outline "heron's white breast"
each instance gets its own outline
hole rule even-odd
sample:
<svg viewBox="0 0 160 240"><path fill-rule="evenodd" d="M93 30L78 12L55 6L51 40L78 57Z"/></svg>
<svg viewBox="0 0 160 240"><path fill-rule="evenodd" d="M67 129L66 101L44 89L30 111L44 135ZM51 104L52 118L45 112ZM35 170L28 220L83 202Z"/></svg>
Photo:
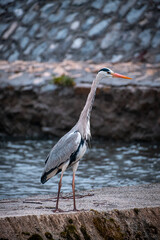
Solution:
<svg viewBox="0 0 160 240"><path fill-rule="evenodd" d="M80 146L80 148L77 154L76 160L80 160L84 155L87 149L86 143L84 141L84 144Z"/></svg>

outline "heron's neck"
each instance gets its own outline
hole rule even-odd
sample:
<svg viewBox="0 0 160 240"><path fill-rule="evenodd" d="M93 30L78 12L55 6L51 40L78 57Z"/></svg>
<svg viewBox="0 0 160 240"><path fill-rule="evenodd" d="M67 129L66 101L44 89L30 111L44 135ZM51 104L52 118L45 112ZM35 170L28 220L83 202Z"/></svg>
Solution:
<svg viewBox="0 0 160 240"><path fill-rule="evenodd" d="M89 95L88 95L86 103L80 115L80 117L78 123L80 123L82 129L83 135L87 134L88 136L90 133L90 117L92 109L92 108L94 101L97 87L100 81L100 77L101 76L97 75L96 79L93 81ZM88 137L86 136L85 136L86 138Z"/></svg>

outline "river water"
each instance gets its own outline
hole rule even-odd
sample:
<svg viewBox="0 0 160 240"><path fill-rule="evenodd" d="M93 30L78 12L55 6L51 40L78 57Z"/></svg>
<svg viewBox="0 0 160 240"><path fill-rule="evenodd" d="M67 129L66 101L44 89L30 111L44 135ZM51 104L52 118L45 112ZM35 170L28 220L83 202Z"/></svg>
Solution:
<svg viewBox="0 0 160 240"><path fill-rule="evenodd" d="M154 144L146 144L138 143L130 144L110 143L102 141L104 142L92 142L92 147L87 152L80 162L76 177L76 191L83 190L106 187L107 186L119 186L143 184L160 182L160 145ZM26 140L24 141L8 141L0 144L0 198L13 198L31 196L43 194L48 194L57 193L58 182L60 175L55 176L43 185L40 182L41 172L42 174L45 159L54 143L52 140ZM68 169L64 175L62 185L62 192L71 192L72 188L71 184L72 180L72 169Z"/></svg>

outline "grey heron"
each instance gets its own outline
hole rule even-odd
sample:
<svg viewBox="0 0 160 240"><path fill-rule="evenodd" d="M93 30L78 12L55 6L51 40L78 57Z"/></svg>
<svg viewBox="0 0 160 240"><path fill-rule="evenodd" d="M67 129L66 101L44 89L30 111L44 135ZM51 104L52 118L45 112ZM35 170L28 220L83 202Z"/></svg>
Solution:
<svg viewBox="0 0 160 240"><path fill-rule="evenodd" d="M41 179L41 183L43 184L55 175L61 172L61 175L59 183L58 190L56 205L54 212L62 210L58 208L59 201L59 197L62 184L62 180L64 172L69 166L73 168L72 191L73 189L73 206L74 206L73 210L75 211L77 210L76 206L75 195L75 174L77 170L79 163L80 159L82 158L86 151L88 145L88 141L89 141L91 137L90 126L90 117L93 104L96 92L97 86L101 80L107 77L115 77L119 78L132 79L120 74L115 73L108 68L102 68L98 73L95 79L92 84L89 95L88 94L87 100L83 109L81 113L78 121L73 128L60 139L54 146L51 150L45 162L45 167Z"/></svg>

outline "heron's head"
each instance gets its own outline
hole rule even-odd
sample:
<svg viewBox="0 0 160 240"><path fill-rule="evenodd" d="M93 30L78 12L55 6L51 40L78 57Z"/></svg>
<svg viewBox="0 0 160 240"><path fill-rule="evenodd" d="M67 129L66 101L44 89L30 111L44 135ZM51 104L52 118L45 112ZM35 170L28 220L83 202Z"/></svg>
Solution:
<svg viewBox="0 0 160 240"><path fill-rule="evenodd" d="M131 79L130 77L127 77L123 75L116 73L114 73L111 69L107 68L103 68L99 70L98 74L101 74L103 78L104 77L109 77L112 78L110 77L118 78Z"/></svg>

